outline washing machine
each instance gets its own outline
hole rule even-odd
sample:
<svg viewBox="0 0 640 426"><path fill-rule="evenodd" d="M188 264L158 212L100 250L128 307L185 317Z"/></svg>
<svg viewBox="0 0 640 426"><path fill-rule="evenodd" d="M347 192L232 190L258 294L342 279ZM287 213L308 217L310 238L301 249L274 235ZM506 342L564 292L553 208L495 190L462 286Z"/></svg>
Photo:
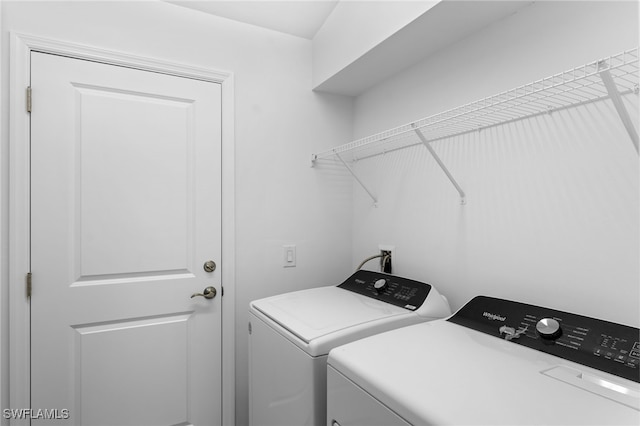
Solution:
<svg viewBox="0 0 640 426"><path fill-rule="evenodd" d="M445 317L451 314L448 302L433 285L393 275L363 270L359 270L339 285L316 288L288 293L251 302L249 310L249 417L251 425L260 426L276 425L281 426L326 425L326 360L330 349L352 341L396 328Z"/></svg>
<svg viewBox="0 0 640 426"><path fill-rule="evenodd" d="M328 426L489 425L640 425L640 376L639 372L640 332L637 328L547 308L479 295L449 318L390 331L333 349L328 358Z"/></svg>

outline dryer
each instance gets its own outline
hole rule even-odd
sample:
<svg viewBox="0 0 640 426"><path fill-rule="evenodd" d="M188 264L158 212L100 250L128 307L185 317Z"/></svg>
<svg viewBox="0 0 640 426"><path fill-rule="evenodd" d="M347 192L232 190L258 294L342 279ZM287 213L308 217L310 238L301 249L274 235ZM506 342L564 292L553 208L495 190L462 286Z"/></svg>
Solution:
<svg viewBox="0 0 640 426"><path fill-rule="evenodd" d="M640 329L552 309L490 297L478 296L449 318L390 331L333 349L328 358L328 426L478 425L543 425L640 425Z"/></svg>
<svg viewBox="0 0 640 426"><path fill-rule="evenodd" d="M446 317L451 313L447 300L432 285L392 275L364 270L359 270L340 285L308 289L267 298L251 302L249 310L249 412L250 424L258 426L276 425L281 426L326 425L326 358L332 348L355 340L400 327Z"/></svg>

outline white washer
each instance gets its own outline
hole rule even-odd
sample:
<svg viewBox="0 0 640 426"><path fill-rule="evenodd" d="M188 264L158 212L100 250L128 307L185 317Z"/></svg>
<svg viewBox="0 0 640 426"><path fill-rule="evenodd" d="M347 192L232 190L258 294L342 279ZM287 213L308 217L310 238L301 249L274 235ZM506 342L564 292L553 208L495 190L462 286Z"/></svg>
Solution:
<svg viewBox="0 0 640 426"><path fill-rule="evenodd" d="M449 319L420 324L384 333L333 349L328 358L328 426L484 425L587 425L640 425L640 374L638 366L640 351L640 329L550 309L499 299L480 296L475 298Z"/></svg>
<svg viewBox="0 0 640 426"><path fill-rule="evenodd" d="M324 426L326 422L326 361L329 351L336 346L392 329L448 316L451 312L447 300L431 285L400 277L371 271L359 270L340 285L298 291L251 302L249 312L249 416L251 425L301 426L305 425Z"/></svg>

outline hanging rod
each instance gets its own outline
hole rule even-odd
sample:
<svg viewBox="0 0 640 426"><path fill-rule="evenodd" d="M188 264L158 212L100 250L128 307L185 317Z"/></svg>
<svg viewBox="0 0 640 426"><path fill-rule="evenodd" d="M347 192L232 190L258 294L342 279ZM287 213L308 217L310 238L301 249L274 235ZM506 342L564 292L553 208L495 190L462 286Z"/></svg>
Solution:
<svg viewBox="0 0 640 426"><path fill-rule="evenodd" d="M415 145L410 136L415 133L413 128L419 128L429 141L439 140L557 110L585 104L609 98L616 104L624 106L620 97L631 93L638 94L638 47L618 54L571 69L498 94L357 140L311 156L313 162L345 153L351 154L351 161ZM618 110L635 146L637 142L633 135L635 129L631 120L623 118L625 113ZM606 81L610 75L613 83Z"/></svg>
<svg viewBox="0 0 640 426"><path fill-rule="evenodd" d="M349 153L351 162L403 149L420 144L424 145L459 193L463 205L466 201L466 195L432 147L432 142L552 112L608 99L612 102L637 152L639 151L638 133L624 103L623 96L639 93L639 50L638 47L537 81L400 126L312 155L312 166L322 159L337 157L377 205L377 199L356 174L343 155Z"/></svg>

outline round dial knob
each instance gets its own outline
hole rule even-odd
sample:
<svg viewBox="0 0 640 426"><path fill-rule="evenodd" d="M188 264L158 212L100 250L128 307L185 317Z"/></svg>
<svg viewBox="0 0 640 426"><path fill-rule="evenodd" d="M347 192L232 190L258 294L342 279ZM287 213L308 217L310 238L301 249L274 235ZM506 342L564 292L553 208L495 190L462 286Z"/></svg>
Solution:
<svg viewBox="0 0 640 426"><path fill-rule="evenodd" d="M542 338L548 339L552 339L556 338L560 336L562 332L560 324L557 320L550 318L542 318L536 325L536 329Z"/></svg>
<svg viewBox="0 0 640 426"><path fill-rule="evenodd" d="M374 289L379 293L383 292L388 286L387 281L384 279L380 279L374 282Z"/></svg>

